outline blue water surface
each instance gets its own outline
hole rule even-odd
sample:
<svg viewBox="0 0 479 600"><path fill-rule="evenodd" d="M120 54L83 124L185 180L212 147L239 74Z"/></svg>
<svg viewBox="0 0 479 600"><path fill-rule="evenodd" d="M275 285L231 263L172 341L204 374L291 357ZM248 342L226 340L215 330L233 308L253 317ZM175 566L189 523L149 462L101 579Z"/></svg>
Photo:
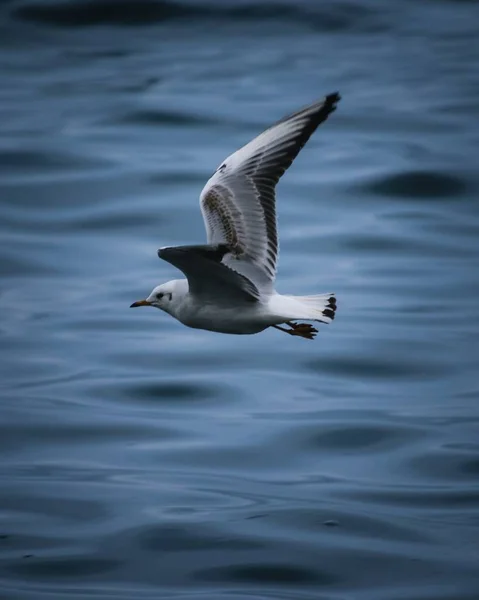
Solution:
<svg viewBox="0 0 479 600"><path fill-rule="evenodd" d="M0 389L0 598L7 600L119 599L232 600L473 600L479 599L479 317L479 139L478 2L445 0L270 1L190 2L150 0L82 1L13 0L0 3ZM155 255L159 246L205 242L198 198L205 181L225 157L283 115L338 89L343 98L336 112L316 133L277 188L281 250L277 287L281 293L337 293L338 317L311 342L272 329L255 336L229 336L186 328L158 310L127 308L158 284L179 274Z"/></svg>

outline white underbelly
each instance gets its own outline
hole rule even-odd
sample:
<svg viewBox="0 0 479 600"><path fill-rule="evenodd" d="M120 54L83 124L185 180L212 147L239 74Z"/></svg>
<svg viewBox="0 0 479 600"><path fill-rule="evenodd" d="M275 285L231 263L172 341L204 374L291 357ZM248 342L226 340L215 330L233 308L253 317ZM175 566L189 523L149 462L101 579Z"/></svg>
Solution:
<svg viewBox="0 0 479 600"><path fill-rule="evenodd" d="M259 303L246 303L237 307L222 307L206 305L193 307L191 306L186 306L180 311L177 317L182 323L189 327L230 334L254 334L262 331L271 325L270 319L264 313L263 306Z"/></svg>

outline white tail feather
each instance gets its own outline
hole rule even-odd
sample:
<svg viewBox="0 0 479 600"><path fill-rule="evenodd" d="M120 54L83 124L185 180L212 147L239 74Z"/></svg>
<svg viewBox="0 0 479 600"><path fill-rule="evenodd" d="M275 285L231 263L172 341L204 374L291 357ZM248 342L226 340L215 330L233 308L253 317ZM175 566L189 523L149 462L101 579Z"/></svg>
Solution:
<svg viewBox="0 0 479 600"><path fill-rule="evenodd" d="M294 296L278 295L273 297L270 301L270 309L280 316L284 317L284 321L291 320L302 320L317 321L329 324L335 318L336 304L336 299L334 294L320 294L322 295L300 296Z"/></svg>

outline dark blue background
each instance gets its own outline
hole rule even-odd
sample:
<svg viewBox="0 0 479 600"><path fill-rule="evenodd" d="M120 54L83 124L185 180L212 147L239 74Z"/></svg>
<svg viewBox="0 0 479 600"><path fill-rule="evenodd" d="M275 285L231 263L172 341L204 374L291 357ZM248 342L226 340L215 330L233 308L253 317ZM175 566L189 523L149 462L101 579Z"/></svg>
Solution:
<svg viewBox="0 0 479 600"><path fill-rule="evenodd" d="M1 600L98 599L478 600L479 596L479 449L478 408L479 186L478 163L479 134L478 3L443 0L284 2L165 2L141 1L48 3L14 0L0 4L1 403L0 410L0 594ZM336 113L319 129L277 189L281 251L277 290L297 294L336 292L338 316L312 343L271 330L256 336L229 336L188 329L156 310L129 311L129 304L178 272L155 256L158 246L205 241L197 199L204 183L221 160L276 119L336 89L344 96Z"/></svg>

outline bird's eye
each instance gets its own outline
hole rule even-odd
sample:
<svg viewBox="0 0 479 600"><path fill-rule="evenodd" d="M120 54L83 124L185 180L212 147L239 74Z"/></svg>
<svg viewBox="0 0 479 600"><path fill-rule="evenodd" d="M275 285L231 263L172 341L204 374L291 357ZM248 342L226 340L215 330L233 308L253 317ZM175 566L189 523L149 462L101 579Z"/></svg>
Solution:
<svg viewBox="0 0 479 600"><path fill-rule="evenodd" d="M158 293L156 296L157 299L160 300L163 298L164 294L162 293Z"/></svg>

